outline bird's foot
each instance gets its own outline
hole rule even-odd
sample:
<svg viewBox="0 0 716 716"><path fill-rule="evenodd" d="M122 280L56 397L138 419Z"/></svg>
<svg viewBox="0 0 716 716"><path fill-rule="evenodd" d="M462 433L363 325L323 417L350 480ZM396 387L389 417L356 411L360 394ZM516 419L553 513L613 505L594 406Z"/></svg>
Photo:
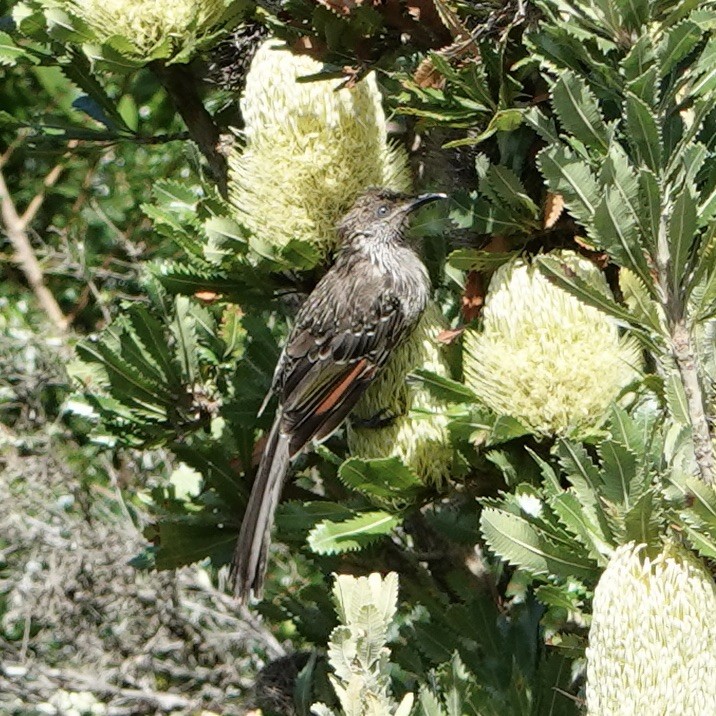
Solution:
<svg viewBox="0 0 716 716"><path fill-rule="evenodd" d="M382 408L372 415L366 418L357 418L355 417L351 419L354 427L361 429L378 429L386 427L393 423L399 415L386 408Z"/></svg>

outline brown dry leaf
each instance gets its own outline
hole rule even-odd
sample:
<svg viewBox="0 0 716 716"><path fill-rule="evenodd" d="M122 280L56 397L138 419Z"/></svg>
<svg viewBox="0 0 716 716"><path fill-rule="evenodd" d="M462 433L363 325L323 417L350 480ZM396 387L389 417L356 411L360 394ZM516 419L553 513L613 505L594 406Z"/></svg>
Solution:
<svg viewBox="0 0 716 716"><path fill-rule="evenodd" d="M461 336L465 329L461 326L460 328L446 329L440 332L437 336L437 341L445 345L448 345L454 342L457 338Z"/></svg>
<svg viewBox="0 0 716 716"><path fill-rule="evenodd" d="M574 242L581 248L589 252L596 252L597 250L595 246L585 237L577 235L573 237Z"/></svg>
<svg viewBox="0 0 716 716"><path fill-rule="evenodd" d="M543 225L545 229L551 229L557 222L564 211L565 203L562 195L549 192L546 197L544 211L544 218Z"/></svg>
<svg viewBox="0 0 716 716"><path fill-rule="evenodd" d="M608 254L606 252L598 250L594 245L587 241L584 237L574 236L573 239L575 243L581 249L579 253L589 260L602 270L603 270L608 266L610 262Z"/></svg>
<svg viewBox="0 0 716 716"><path fill-rule="evenodd" d="M207 290L205 291L198 291L194 293L194 297L201 301L205 303L213 303L221 298L221 294L219 294L213 291Z"/></svg>
<svg viewBox="0 0 716 716"><path fill-rule="evenodd" d="M436 70L430 57L423 59L413 75L413 80L422 88L428 88L443 89L445 82L445 78Z"/></svg>
<svg viewBox="0 0 716 716"><path fill-rule="evenodd" d="M465 287L461 301L463 319L467 323L472 321L480 315L484 302L486 292L482 274L476 271L470 271L467 276Z"/></svg>

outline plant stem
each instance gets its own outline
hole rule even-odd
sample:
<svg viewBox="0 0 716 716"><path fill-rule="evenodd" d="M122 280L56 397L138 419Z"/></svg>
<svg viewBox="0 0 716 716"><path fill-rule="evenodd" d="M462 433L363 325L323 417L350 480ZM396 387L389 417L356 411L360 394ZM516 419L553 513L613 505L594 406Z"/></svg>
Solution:
<svg viewBox="0 0 716 716"><path fill-rule="evenodd" d="M705 394L701 384L696 356L694 352L690 333L685 321L681 319L672 326L672 350L681 378L687 403L687 407L692 428L692 437L695 455L701 478L707 484L714 484L715 477L714 470L714 453L706 409Z"/></svg>
<svg viewBox="0 0 716 716"><path fill-rule="evenodd" d="M687 308L678 283L671 278L671 259L667 235L666 218L662 216L659 233L656 261L657 274L660 297L668 323L671 342L671 352L677 367L686 399L686 405L690 423L695 458L701 479L705 484L714 484L716 477L714 470L714 451L708 418L706 394L702 384L697 355L693 349L692 334L686 318Z"/></svg>
<svg viewBox="0 0 716 716"><path fill-rule="evenodd" d="M187 127L190 135L207 161L211 175L223 197L227 197L227 159L220 151L221 137L218 127L202 102L197 89L195 80L189 68L183 65L175 64L167 65L159 61L151 63L151 68L166 90Z"/></svg>

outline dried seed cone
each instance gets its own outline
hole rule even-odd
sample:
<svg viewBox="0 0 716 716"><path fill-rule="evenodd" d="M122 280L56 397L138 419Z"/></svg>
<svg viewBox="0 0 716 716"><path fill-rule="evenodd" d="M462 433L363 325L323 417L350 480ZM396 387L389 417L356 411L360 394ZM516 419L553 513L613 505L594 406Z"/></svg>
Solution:
<svg viewBox="0 0 716 716"><path fill-rule="evenodd" d="M409 190L411 181L405 151L389 144L385 117L375 76L371 74L353 87L337 90L341 80L298 82L298 78L321 72L322 64L308 57L295 55L281 49L275 40L269 40L260 47L251 63L241 107L245 123L245 150L235 150L229 158L230 176L230 200L240 221L270 250L277 252L294 239L311 243L322 257L336 244L335 224L362 191L372 186L382 186L401 191Z"/></svg>
<svg viewBox="0 0 716 716"><path fill-rule="evenodd" d="M438 484L444 481L451 472L453 454L447 429L446 404L432 396L425 388L405 382L407 375L415 369L421 368L449 378L449 368L437 336L447 325L436 304L430 304L410 338L396 349L382 373L358 404L348 429L348 444L352 455L364 459L381 458L397 456L426 483ZM384 427L362 427L358 421L369 419L382 411L397 417ZM412 411L426 411L421 414L408 414Z"/></svg>
<svg viewBox="0 0 716 716"><path fill-rule="evenodd" d="M716 713L716 585L702 563L681 547L670 544L652 561L642 556L644 546L631 543L617 549L600 579L595 591L587 657L587 716L633 716L637 714L658 714L662 716L702 716Z"/></svg>
<svg viewBox="0 0 716 716"><path fill-rule="evenodd" d="M535 434L580 436L594 430L603 422L610 404L624 387L636 378L641 361L639 348L634 340L620 335L618 328L606 315L584 303L548 281L535 266L520 259L500 267L491 280L483 315L483 331L467 331L464 338L464 363L465 381L488 407L497 413L514 417ZM559 256L576 274L606 295L611 295L602 273L589 261L565 250Z"/></svg>
<svg viewBox="0 0 716 716"><path fill-rule="evenodd" d="M87 23L101 41L119 35L133 47L138 57L149 58L165 40L170 54L175 54L188 44L207 34L216 27L225 15L228 4L222 0L201 0L197 3L186 0L68 0L67 8Z"/></svg>

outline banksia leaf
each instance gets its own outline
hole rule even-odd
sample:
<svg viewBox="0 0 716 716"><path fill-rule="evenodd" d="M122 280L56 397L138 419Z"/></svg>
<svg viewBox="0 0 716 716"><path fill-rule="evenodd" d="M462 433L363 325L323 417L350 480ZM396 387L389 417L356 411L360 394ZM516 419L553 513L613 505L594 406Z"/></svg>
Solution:
<svg viewBox="0 0 716 716"><path fill-rule="evenodd" d="M677 716L696 716L716 712L716 585L708 572L696 558L681 547L669 543L653 561L643 554L644 546L631 543L616 549L596 588L587 655L587 716L628 716L641 713L655 713Z"/></svg>
<svg viewBox="0 0 716 716"><path fill-rule="evenodd" d="M275 41L269 40L259 48L251 65L241 106L245 124L246 148L230 155L230 198L238 221L245 225L261 243L260 252L275 258L291 243L304 242L318 251L304 263L313 265L332 249L336 241L335 224L362 191L372 186L382 186L397 190L407 190L411 185L405 152L389 144L385 117L375 76L371 74L351 88L338 89L339 80L299 82L299 78L319 73L323 66L315 60L279 49Z"/></svg>
<svg viewBox="0 0 716 716"><path fill-rule="evenodd" d="M445 328L445 321L437 306L432 304L426 310L418 326L408 340L396 349L381 375L362 398L353 414L354 418L348 429L348 443L352 455L363 459L398 457L426 483L441 483L451 470L453 454L447 428L446 404L438 399L424 386L407 384L406 378L413 370L424 369L445 378L449 377L449 370L436 336ZM386 426L361 425L361 421L369 421L376 416L393 417Z"/></svg>
<svg viewBox="0 0 716 716"><path fill-rule="evenodd" d="M605 418L610 403L616 399L623 388L636 378L640 361L638 348L632 339L622 337L613 321L596 309L581 302L546 279L535 266L519 260L500 268L493 277L486 299L483 330L465 332L464 365L466 384L496 413L513 417L537 435L585 435L599 426ZM562 252L560 260L578 276L602 294L609 295L609 289L601 272L590 262L570 252Z"/></svg>
<svg viewBox="0 0 716 716"><path fill-rule="evenodd" d="M396 573L392 572L383 577L377 573L357 578L350 575L338 575L334 585L333 594L340 625L333 630L328 645L328 659L333 674L329 677L340 703L342 716L409 716L413 702L413 694L407 693L399 704L390 693L390 649L386 646L388 631L395 617L397 609L398 578ZM334 713L323 703L312 705L312 712L318 716L328 716Z"/></svg>

